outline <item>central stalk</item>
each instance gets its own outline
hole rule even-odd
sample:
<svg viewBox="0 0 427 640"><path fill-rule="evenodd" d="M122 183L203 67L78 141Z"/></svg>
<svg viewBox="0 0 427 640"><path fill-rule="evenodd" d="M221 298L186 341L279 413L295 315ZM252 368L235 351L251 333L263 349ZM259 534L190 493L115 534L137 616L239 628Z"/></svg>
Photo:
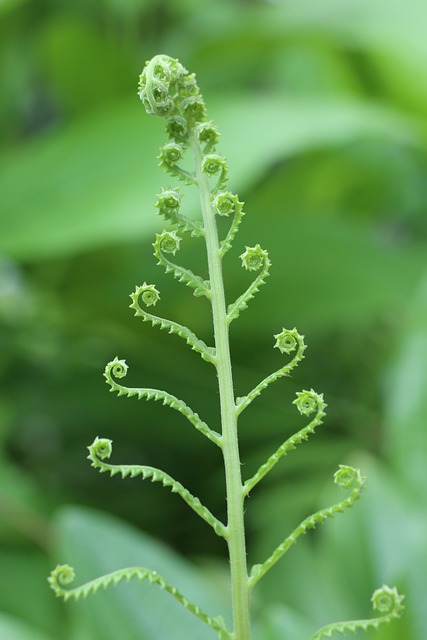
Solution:
<svg viewBox="0 0 427 640"><path fill-rule="evenodd" d="M246 554L244 518L244 504L237 431L237 414L235 405L229 343L229 336L219 243L216 222L211 202L212 197L208 179L201 169L202 159L202 151L198 140L192 136L191 142L200 196L201 206L206 236L207 255L211 287L211 298L216 354L216 363L220 400L224 463L225 467L227 502L227 539L230 563L234 632L236 640L250 640L249 593Z"/></svg>

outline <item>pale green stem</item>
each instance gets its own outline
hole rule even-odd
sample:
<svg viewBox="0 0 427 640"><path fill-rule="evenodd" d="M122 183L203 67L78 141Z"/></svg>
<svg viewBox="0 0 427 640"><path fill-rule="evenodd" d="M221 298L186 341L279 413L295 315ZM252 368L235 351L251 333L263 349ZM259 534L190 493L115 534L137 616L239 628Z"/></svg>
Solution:
<svg viewBox="0 0 427 640"><path fill-rule="evenodd" d="M225 467L228 517L227 528L227 539L230 563L234 630L236 640L250 640L249 591L249 582L247 569L244 518L244 498L241 473L237 431L237 411L235 405L229 343L229 336L219 243L215 217L211 204L211 192L207 176L201 172L202 153L198 140L192 136L192 145L202 212L205 229L207 253L211 287L211 300L217 360L216 364L220 399L224 463Z"/></svg>

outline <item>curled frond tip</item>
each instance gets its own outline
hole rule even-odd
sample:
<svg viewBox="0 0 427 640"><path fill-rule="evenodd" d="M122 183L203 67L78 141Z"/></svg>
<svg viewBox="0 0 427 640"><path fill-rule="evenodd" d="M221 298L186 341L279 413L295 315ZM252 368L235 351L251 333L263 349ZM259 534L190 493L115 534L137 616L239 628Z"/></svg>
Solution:
<svg viewBox="0 0 427 640"><path fill-rule="evenodd" d="M160 152L158 158L160 166L165 169L172 168L176 166L182 159L184 154L184 151L181 145L175 142L168 142L161 147Z"/></svg>
<svg viewBox="0 0 427 640"><path fill-rule="evenodd" d="M96 437L93 443L89 447L88 445L89 454L88 458L91 460L98 458L102 460L110 458L112 451L112 440L109 439Z"/></svg>
<svg viewBox="0 0 427 640"><path fill-rule="evenodd" d="M322 413L327 406L323 399L323 394L318 394L312 389L309 391L305 390L301 392L296 392L297 398L293 402L297 407L300 414L308 416L314 412Z"/></svg>
<svg viewBox="0 0 427 640"><path fill-rule="evenodd" d="M127 363L124 359L120 359L116 356L113 361L111 361L106 365L104 375L109 381L111 376L112 375L119 379L124 377L127 375L128 367Z"/></svg>
<svg viewBox="0 0 427 640"><path fill-rule="evenodd" d="M383 615L391 614L394 617L399 617L402 613L404 609L403 601L405 596L399 594L396 587L389 587L384 585L372 594L371 600L374 610Z"/></svg>
<svg viewBox="0 0 427 640"><path fill-rule="evenodd" d="M305 350L306 346L304 343L304 336L300 335L296 329L296 328L290 330L283 328L279 334L273 335L276 340L274 347L279 349L281 353L290 354L298 348L302 348Z"/></svg>
<svg viewBox="0 0 427 640"><path fill-rule="evenodd" d="M213 208L216 213L221 216L229 216L230 214L234 214L238 200L238 196L229 192L219 192L214 198L212 202Z"/></svg>
<svg viewBox="0 0 427 640"><path fill-rule="evenodd" d="M174 216L179 211L181 203L181 194L179 188L175 188L173 189L169 188L167 189L162 189L160 193L156 202L155 206L159 209L159 213L168 219Z"/></svg>
<svg viewBox="0 0 427 640"><path fill-rule="evenodd" d="M353 487L358 487L363 488L365 481L365 477L362 476L360 470L347 465L339 465L338 469L334 475L334 482L343 489L347 489Z"/></svg>
<svg viewBox="0 0 427 640"><path fill-rule="evenodd" d="M160 293L153 284L148 284L144 281L143 285L137 286L134 292L130 296L134 303L138 298L141 298L143 303L147 306L155 306L160 298Z"/></svg>
<svg viewBox="0 0 427 640"><path fill-rule="evenodd" d="M173 255L178 251L180 247L181 237L177 235L176 231L164 231L160 234L156 234L156 238L153 246L157 253L158 249L159 250L164 253L169 253Z"/></svg>
<svg viewBox="0 0 427 640"><path fill-rule="evenodd" d="M256 271L264 267L268 260L268 252L262 249L258 243L255 247L247 247L244 253L240 255L241 261L244 268L250 271Z"/></svg>
<svg viewBox="0 0 427 640"><path fill-rule="evenodd" d="M73 582L75 578L75 574L74 570L71 566L67 565L57 565L57 567L53 570L48 578L48 582L50 586L58 597L64 595L64 588Z"/></svg>

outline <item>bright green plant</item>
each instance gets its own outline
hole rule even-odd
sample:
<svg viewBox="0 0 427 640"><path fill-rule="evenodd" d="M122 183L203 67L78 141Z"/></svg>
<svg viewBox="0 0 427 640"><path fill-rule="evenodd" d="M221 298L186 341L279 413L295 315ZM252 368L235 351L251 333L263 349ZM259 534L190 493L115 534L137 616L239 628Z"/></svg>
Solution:
<svg viewBox="0 0 427 640"><path fill-rule="evenodd" d="M214 346L208 346L186 327L145 310L158 304L160 295L154 284L141 284L131 295L131 309L144 321L178 335L206 361L215 367L218 379L221 414L221 434L212 429L183 401L164 391L148 388L131 388L120 383L129 369L125 361L116 358L107 365L104 374L111 391L123 395L160 401L183 414L189 422L222 451L225 469L227 500L227 522L223 523L181 484L161 470L148 466L111 464L107 462L112 452L112 440L97 438L89 448L89 458L94 468L115 475L147 478L161 483L179 495L227 544L229 557L234 630L229 629L222 616L210 617L153 569L137 567L121 569L72 589L74 570L67 565L58 565L48 580L56 594L65 600L78 599L101 588L135 578L157 584L216 632L220 640L250 640L250 592L273 565L310 529L350 507L359 499L364 487L364 479L359 470L342 464L335 473L334 482L348 493L344 499L305 518L263 563L254 565L248 572L245 539L244 505L249 493L280 459L309 437L323 421L326 405L321 394L305 390L297 393L294 402L300 414L310 419L309 423L282 444L250 479L242 481L237 428L238 417L266 387L280 378L288 376L304 357L306 347L303 336L295 329L283 329L276 334L274 346L284 355L292 355L292 359L281 368L268 376L243 397L235 398L229 344L229 326L247 306L269 274L270 262L268 253L259 246L247 247L240 257L244 269L258 273L245 292L230 304L226 305L221 261L231 247L244 214L238 196L226 190L228 169L227 160L216 151L219 134L215 125L207 120L206 108L195 79L178 61L160 54L149 61L140 77L139 96L148 113L165 118L169 140L160 150L159 163L169 174L198 189L203 220L195 220L180 213L181 193L179 188L165 188L158 196L156 208L173 230L158 234L153 245L158 263L193 290L194 296L205 297L211 305L213 318ZM373 593L372 603L379 616L371 619L334 623L318 630L310 640L317 640L338 633L376 627L402 615L404 598L393 588L384 586ZM180 248L181 234L185 234L205 240L210 279L206 280L170 260ZM225 237L220 241L217 230L217 216L232 218ZM193 171L182 167L186 155L192 156Z"/></svg>

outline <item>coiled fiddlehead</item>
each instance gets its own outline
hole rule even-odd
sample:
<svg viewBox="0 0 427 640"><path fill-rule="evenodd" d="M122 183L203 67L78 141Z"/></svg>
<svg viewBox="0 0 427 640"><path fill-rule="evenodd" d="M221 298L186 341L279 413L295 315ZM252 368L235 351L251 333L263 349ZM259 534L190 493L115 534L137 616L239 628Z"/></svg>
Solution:
<svg viewBox="0 0 427 640"><path fill-rule="evenodd" d="M148 285L145 281L142 286L138 287L138 296L140 296L143 302L147 306L155 306L160 299L160 293L153 284Z"/></svg>
<svg viewBox="0 0 427 640"><path fill-rule="evenodd" d="M160 151L159 158L159 163L161 167L170 173L171 171L174 176L175 166L183 159L184 151L183 147L175 142L171 142L164 144Z"/></svg>
<svg viewBox="0 0 427 640"><path fill-rule="evenodd" d="M340 465L338 470L334 473L334 482L342 489L351 489L350 495L341 501L331 506L318 511L303 520L297 528L279 545L268 559L263 564L254 566L251 571L250 578L250 587L252 588L267 572L271 567L275 565L292 546L297 542L298 538L307 533L310 529L314 529L317 525L322 523L328 518L333 518L337 513L341 513L347 508L353 506L354 502L359 499L364 488L365 480L358 469L344 465Z"/></svg>
<svg viewBox="0 0 427 640"><path fill-rule="evenodd" d="M181 204L181 193L179 188L175 188L173 189L169 188L167 189L162 189L161 193L158 195L158 199L155 206L159 209L159 213L165 217L165 219L173 221L180 208Z"/></svg>
<svg viewBox="0 0 427 640"><path fill-rule="evenodd" d="M164 231L160 234L156 234L156 241L153 245L157 251L158 250L160 254L165 253L169 253L173 255L179 250L180 246L181 239L175 231L170 232Z"/></svg>
<svg viewBox="0 0 427 640"><path fill-rule="evenodd" d="M167 142L161 148L158 158L159 162L159 166L163 168L170 175L178 178L187 184L190 185L194 183L194 176L192 176L178 164L184 159L184 148L179 144L175 142Z"/></svg>
<svg viewBox="0 0 427 640"><path fill-rule="evenodd" d="M380 625L388 623L401 616L404 610L403 600L404 596L399 594L395 587L391 588L386 585L384 585L373 593L371 600L374 611L380 614L376 618L356 620L334 623L325 626L320 629L312 636L311 640L321 640L321 638L330 638L336 633L344 634L348 631L355 633L359 629L366 631L370 628L378 628Z"/></svg>
<svg viewBox="0 0 427 640"><path fill-rule="evenodd" d="M103 461L110 458L112 451L112 441L108 439L101 439L97 437L93 443L88 447L89 453L88 458L91 462L91 466L102 472L108 472L111 477L119 474L123 479L127 477L134 478L140 476L144 479L149 479L153 482L160 482L163 486L171 489L172 493L176 493L204 520L212 527L217 535L222 537L226 537L226 530L224 525L201 503L199 499L191 494L182 484L175 480L168 474L159 469L144 465L112 465Z"/></svg>
<svg viewBox="0 0 427 640"><path fill-rule="evenodd" d="M188 140L188 131L187 122L185 118L178 115L174 115L167 119L166 126L166 131L170 139L174 140L179 143L186 144Z"/></svg>
<svg viewBox="0 0 427 640"><path fill-rule="evenodd" d="M238 196L235 195L229 192L222 192L217 194L213 200L212 204L214 211L217 215L227 217L236 210L236 204L238 201Z"/></svg>
<svg viewBox="0 0 427 640"><path fill-rule="evenodd" d="M118 570L95 579L77 587L69 588L75 577L74 569L68 565L58 565L51 573L48 579L49 584L57 596L63 598L65 602L71 599L76 601L89 595L94 594L101 589L105 589L111 585L116 586L124 581L128 582L133 579L140 581L148 580L151 584L155 584L175 598L182 606L204 622L219 634L220 640L232 640L232 635L227 628L225 623L221 616L213 618L204 613L198 606L192 603L176 588L155 571L139 567L132 567Z"/></svg>
<svg viewBox="0 0 427 640"><path fill-rule="evenodd" d="M311 391L307 391L297 392L297 398L293 402L297 407L301 415L305 415L308 416L317 410L318 412L319 405L325 406L323 402L323 395L320 396L313 391L313 388Z"/></svg>
<svg viewBox="0 0 427 640"><path fill-rule="evenodd" d="M176 109L176 102L177 86L180 79L187 73L185 69L178 61L163 55L156 56L147 63L139 79L139 96L147 112L151 114L163 117L173 114Z"/></svg>
<svg viewBox="0 0 427 640"><path fill-rule="evenodd" d="M219 132L216 126L211 122L200 122L195 129L195 134L200 144L204 145L203 150L206 155L214 148L217 143L219 139Z"/></svg>
<svg viewBox="0 0 427 640"><path fill-rule="evenodd" d="M257 271L263 268L265 264L268 259L268 254L264 249L263 251L258 243L255 247L247 247L244 253L239 257L241 258L243 267L247 270L253 271Z"/></svg>
<svg viewBox="0 0 427 640"><path fill-rule="evenodd" d="M283 327L282 331L274 336L276 340L274 347L279 349L282 354L284 353L289 354L293 352L300 345L303 340L303 336L300 336L295 328L291 330L284 329Z"/></svg>
<svg viewBox="0 0 427 640"><path fill-rule="evenodd" d="M196 123L206 118L206 108L202 99L201 96L193 95L186 99L182 101L182 109L185 114L189 122Z"/></svg>

